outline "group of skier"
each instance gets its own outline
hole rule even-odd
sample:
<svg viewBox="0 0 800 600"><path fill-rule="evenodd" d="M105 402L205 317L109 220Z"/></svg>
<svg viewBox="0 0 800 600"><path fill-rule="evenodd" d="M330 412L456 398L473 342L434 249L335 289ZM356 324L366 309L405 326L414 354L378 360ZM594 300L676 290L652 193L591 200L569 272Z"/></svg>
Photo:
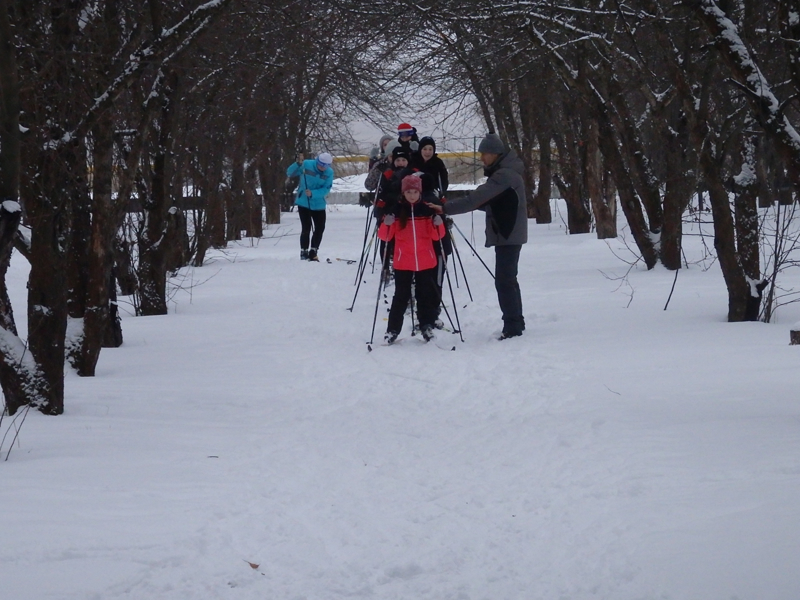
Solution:
<svg viewBox="0 0 800 600"><path fill-rule="evenodd" d="M380 148L373 152L372 164L365 182L366 189L374 193L373 212L379 226L378 236L381 241L382 278L386 283L393 274L395 293L390 310L385 341L390 344L396 340L402 328L405 311L413 293L416 304L420 333L427 342L434 337L434 329L443 327L443 322L439 318L445 265L451 246L444 220L430 209L430 204L443 205L449 183L445 163L436 154L435 140L430 137L419 138L415 128L404 122L398 127L398 139L386 141L384 136L380 141Z"/></svg>
<svg viewBox="0 0 800 600"><path fill-rule="evenodd" d="M486 213L486 246L495 248L495 285L503 318L503 329L499 339L521 336L525 328L521 297L517 276L521 245L527 242L527 214L522 161L495 133L486 134L478 148L487 181L462 198L448 201L446 195L449 185L448 169L436 152L436 141L430 136L419 138L416 129L406 122L398 126L397 138L385 134L371 154L365 188L373 194L372 209L380 242L381 274L384 283L393 277L395 288L384 340L389 344L395 343L401 331L406 311L413 293L420 332L426 341L433 339L435 329L444 326L438 315L442 302L442 288L447 258L452 250L451 216L480 209ZM314 160L305 160L302 154L287 170L287 176L300 178L296 202L301 221L301 259L316 260L325 224L325 197L330 190L333 178L331 154L323 153Z"/></svg>

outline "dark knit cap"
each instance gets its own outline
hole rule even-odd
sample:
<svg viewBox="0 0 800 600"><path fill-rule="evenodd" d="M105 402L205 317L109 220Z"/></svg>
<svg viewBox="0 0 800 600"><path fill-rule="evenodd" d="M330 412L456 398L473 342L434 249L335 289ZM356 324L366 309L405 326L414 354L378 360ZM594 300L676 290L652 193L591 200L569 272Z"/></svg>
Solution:
<svg viewBox="0 0 800 600"><path fill-rule="evenodd" d="M425 136L419 140L419 150L421 151L423 147L427 146L429 145L433 147L434 152L436 152L436 145L435 140L429 136Z"/></svg>
<svg viewBox="0 0 800 600"><path fill-rule="evenodd" d="M479 153L503 154L507 151L505 145L499 136L494 133L488 133L482 140L478 148Z"/></svg>
<svg viewBox="0 0 800 600"><path fill-rule="evenodd" d="M406 149L401 146L396 146L392 151L392 161L398 158L404 158L409 161L409 153Z"/></svg>

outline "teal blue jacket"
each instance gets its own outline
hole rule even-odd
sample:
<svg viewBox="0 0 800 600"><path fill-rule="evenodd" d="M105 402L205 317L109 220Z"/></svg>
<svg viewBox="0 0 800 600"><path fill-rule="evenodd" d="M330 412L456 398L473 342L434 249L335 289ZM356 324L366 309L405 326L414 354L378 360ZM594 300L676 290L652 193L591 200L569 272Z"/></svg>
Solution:
<svg viewBox="0 0 800 600"><path fill-rule="evenodd" d="M295 204L313 210L326 210L326 197L331 189L334 177L333 169L329 166L323 171L318 171L316 159L303 160L302 166L295 161L288 167L286 173L288 177L299 177L299 184ZM311 190L312 194L310 197L305 194L306 189Z"/></svg>

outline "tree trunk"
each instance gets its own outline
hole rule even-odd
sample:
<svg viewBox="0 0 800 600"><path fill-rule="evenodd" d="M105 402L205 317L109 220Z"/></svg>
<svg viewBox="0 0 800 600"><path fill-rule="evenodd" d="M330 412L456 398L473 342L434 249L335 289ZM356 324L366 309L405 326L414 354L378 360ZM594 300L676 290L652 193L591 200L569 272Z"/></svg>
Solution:
<svg viewBox="0 0 800 600"><path fill-rule="evenodd" d="M82 319L85 313L88 281L88 271L86 267L89 253L92 234L92 218L88 191L77 190L74 199L70 204L71 215L71 234L69 242L69 250L66 256L68 268L67 273L68 297L67 296L69 318Z"/></svg>
<svg viewBox="0 0 800 600"><path fill-rule="evenodd" d="M150 198L144 205L145 219L145 227L140 241L139 266L140 313L146 316L167 314L166 290L167 256L169 248L169 212L171 201L168 192L172 165L171 161L174 129L177 110L177 74L173 71L168 76L169 83L165 84L156 151L152 159L152 172Z"/></svg>
<svg viewBox="0 0 800 600"><path fill-rule="evenodd" d="M252 163L244 169L244 201L246 213L245 226L247 236L253 238L260 238L262 234L262 211L261 198L257 193L256 189L255 170L255 165Z"/></svg>
<svg viewBox="0 0 800 600"><path fill-rule="evenodd" d="M550 203L552 191L552 184L553 178L552 171L551 136L538 136L538 143L540 152L539 171L539 178L538 187L533 202L536 221L540 224L547 224L552 222L552 213Z"/></svg>
<svg viewBox="0 0 800 600"><path fill-rule="evenodd" d="M279 171L277 167L273 167L276 161L271 159L267 162L261 159L258 163L258 172L261 185L265 208L266 225L280 224L281 220L281 200L283 192L283 183L286 178L283 171Z"/></svg>
<svg viewBox="0 0 800 600"><path fill-rule="evenodd" d="M222 183L209 189L209 193L207 215L207 221L208 237L211 247L216 248L226 248L226 229L225 206L225 199L228 186Z"/></svg>
<svg viewBox="0 0 800 600"><path fill-rule="evenodd" d="M16 54L9 17L9 3L5 0L0 0L0 336L16 338L17 332L13 311L6 284L6 275L13 250L13 245L21 217L21 210L19 206L20 137L19 120L20 104L17 74ZM30 399L23 390L24 381L13 353L3 349L0 353L0 382L9 414L13 414Z"/></svg>
<svg viewBox="0 0 800 600"><path fill-rule="evenodd" d="M118 235L114 241L114 267L115 277L120 287L120 294L124 296L129 296L138 292L138 281L131 254L131 243Z"/></svg>
<svg viewBox="0 0 800 600"><path fill-rule="evenodd" d="M174 206L168 210L166 241L168 245L165 258L165 268L167 272L174 272L188 264L189 254L189 241L186 217L184 211Z"/></svg>
<svg viewBox="0 0 800 600"><path fill-rule="evenodd" d="M0 0L0 203L6 200L19 201L20 153L20 131L19 122L20 104L16 54L9 17L10 6L8 0Z"/></svg>
<svg viewBox="0 0 800 600"><path fill-rule="evenodd" d="M759 236L759 223L757 201L759 188L756 173L756 155L757 137L754 135L743 139L743 175L737 178L734 200L736 241L740 265L749 284L748 302L744 317L745 321L758 321L761 303L761 293L765 285L761 280Z"/></svg>
<svg viewBox="0 0 800 600"><path fill-rule="evenodd" d="M83 318L83 334L78 352L71 357L72 365L80 376L94 376L101 349L111 329L118 323L110 317L112 291L109 287L115 283L112 273L114 255L113 250L117 226L112 196L113 160L113 122L111 118L100 119L93 131L93 191L90 245L86 258L87 285Z"/></svg>
<svg viewBox="0 0 800 600"><path fill-rule="evenodd" d="M594 122L588 120L586 135L586 165L585 172L587 193L590 199L596 225L596 231L598 239L608 239L617 237L616 216L616 211L612 209L612 204L616 203L615 197L607 197L604 193L608 190L604 184L604 178L605 169L599 148L598 137L598 125Z"/></svg>
<svg viewBox="0 0 800 600"><path fill-rule="evenodd" d="M8 293L5 279L13 250L14 241L21 217L21 210L19 205L12 207L11 200L0 203L0 337L3 341L0 353L0 383L2 387L6 409L10 415L15 414L18 409L30 401L30 396L25 390L26 379L24 375L24 368L18 356L8 347L10 343L24 349L23 342L19 340L12 307Z"/></svg>
<svg viewBox="0 0 800 600"><path fill-rule="evenodd" d="M715 233L714 244L728 293L728 322L744 322L750 297L750 287L746 280L737 252L735 240L735 229L728 194L717 165L708 148L709 144L705 144L700 155L700 164L709 193Z"/></svg>
<svg viewBox="0 0 800 600"><path fill-rule="evenodd" d="M646 213L650 232L656 234L660 233L663 225L663 217L660 193L657 179L653 173L645 151L643 143L627 102L627 95L615 75L609 72L607 76L609 98L614 110L604 112L613 121L619 140L622 144L622 157L628 168L632 184L636 190Z"/></svg>
<svg viewBox="0 0 800 600"><path fill-rule="evenodd" d="M621 206L637 246L648 269L652 269L658 263L658 256L656 248L645 220L642 208L631 180L609 127L605 131L602 122L598 141L606 163L610 170L619 194Z"/></svg>
<svg viewBox="0 0 800 600"><path fill-rule="evenodd" d="M41 371L46 383L43 387L44 396L37 401L39 410L46 414L56 415L64 412L64 369L67 316L66 263L63 234L69 231L68 219L63 209L59 212L53 212L51 204L42 199L26 204L28 217L31 228L31 269L28 282L28 342L30 351ZM47 188L54 190L62 190L66 187L63 182L59 185L55 183Z"/></svg>
<svg viewBox="0 0 800 600"><path fill-rule="evenodd" d="M666 167L667 173L664 198L663 227L661 234L661 261L668 270L675 270L681 268L683 214L690 202L695 185L696 173L695 165L696 155L690 148L686 126L686 120L682 115L677 118L677 122L663 128L663 133L666 140Z"/></svg>
<svg viewBox="0 0 800 600"><path fill-rule="evenodd" d="M591 229L591 214L587 207L588 203L583 185L582 168L583 157L577 141L571 131L567 130L567 138L556 137L559 149L559 161L561 177L555 179L566 205L568 230L570 234L590 233Z"/></svg>
<svg viewBox="0 0 800 600"><path fill-rule="evenodd" d="M770 144L767 144L763 137L757 140L756 153L756 172L759 186L758 191L758 204L759 208L770 208L774 203L774 173L777 168L783 169L782 165L775 155Z"/></svg>

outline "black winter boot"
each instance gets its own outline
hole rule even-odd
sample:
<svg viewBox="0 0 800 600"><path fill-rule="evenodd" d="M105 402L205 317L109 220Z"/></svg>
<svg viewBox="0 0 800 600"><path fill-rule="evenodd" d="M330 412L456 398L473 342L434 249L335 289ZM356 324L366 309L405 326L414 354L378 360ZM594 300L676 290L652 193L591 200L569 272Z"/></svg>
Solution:
<svg viewBox="0 0 800 600"><path fill-rule="evenodd" d="M319 261L316 248L310 248L307 256L309 261Z"/></svg>
<svg viewBox="0 0 800 600"><path fill-rule="evenodd" d="M301 249L300 256L301 260L308 260L309 256L309 251L305 249Z"/></svg>

